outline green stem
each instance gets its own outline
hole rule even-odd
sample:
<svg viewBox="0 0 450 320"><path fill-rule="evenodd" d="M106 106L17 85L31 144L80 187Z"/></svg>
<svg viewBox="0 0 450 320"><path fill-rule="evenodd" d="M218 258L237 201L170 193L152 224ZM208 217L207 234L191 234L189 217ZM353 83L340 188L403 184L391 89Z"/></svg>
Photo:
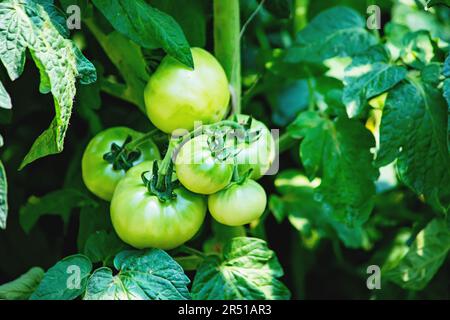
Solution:
<svg viewBox="0 0 450 320"><path fill-rule="evenodd" d="M206 254L196 249L189 247L185 245L182 245L178 250L181 252L188 254L194 255L197 256L204 258L206 257Z"/></svg>
<svg viewBox="0 0 450 320"><path fill-rule="evenodd" d="M222 65L229 80L232 93L232 104L234 113L241 113L241 84L240 29L239 0L214 0L214 48L216 57Z"/></svg>
<svg viewBox="0 0 450 320"><path fill-rule="evenodd" d="M279 137L278 142L279 148L279 152L280 154L288 150L295 145L296 141L290 134L286 133L285 133Z"/></svg>
<svg viewBox="0 0 450 320"><path fill-rule="evenodd" d="M160 191L161 190L163 186L165 181L165 177L168 173L168 170L170 166L172 159L174 150L178 144L178 140L176 139L170 139L168 149L159 167L157 183L157 187Z"/></svg>
<svg viewBox="0 0 450 320"><path fill-rule="evenodd" d="M127 146L129 149L133 149L138 147L142 144L153 138L154 135L160 131L157 129L153 129L139 138L130 142Z"/></svg>
<svg viewBox="0 0 450 320"><path fill-rule="evenodd" d="M294 36L307 25L307 14L309 2L309 0L295 0L294 5L294 13L293 26L293 30Z"/></svg>

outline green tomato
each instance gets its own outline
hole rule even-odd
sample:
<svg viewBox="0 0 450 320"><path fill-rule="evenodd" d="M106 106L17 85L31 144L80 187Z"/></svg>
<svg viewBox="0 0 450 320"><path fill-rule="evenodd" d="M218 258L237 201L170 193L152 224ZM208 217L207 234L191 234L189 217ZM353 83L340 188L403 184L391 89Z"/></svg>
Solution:
<svg viewBox="0 0 450 320"><path fill-rule="evenodd" d="M258 130L260 133L259 138L252 142L240 141L236 147L241 151L237 154L236 159L238 166L238 171L241 176L251 169L253 169L251 177L252 179L257 180L263 176L270 168L275 160L276 152L276 148L274 139L268 128L261 122L254 119L253 118L250 131L254 133ZM250 117L246 115L238 115L237 119L240 124L245 124Z"/></svg>
<svg viewBox="0 0 450 320"><path fill-rule="evenodd" d="M200 228L206 215L206 199L202 196L190 192L182 187L174 189L175 198L161 202L157 196L150 194L141 177L142 172L152 171L153 162L144 162L130 169L125 176L119 183L114 193L110 210L113 227L120 238L126 243L138 249L149 248L172 249L181 245L192 238Z"/></svg>
<svg viewBox="0 0 450 320"><path fill-rule="evenodd" d="M88 189L103 200L110 201L118 182L125 176L126 170L119 168L114 168L113 164L104 159L104 155L111 152L112 145L122 146L127 138L131 137L132 141L141 138L143 134L126 127L113 127L99 133L90 141L83 155L82 162L82 174L83 180ZM139 157L132 164L138 164L144 161L160 159L160 154L156 145L150 140L136 148L140 151Z"/></svg>
<svg viewBox="0 0 450 320"><path fill-rule="evenodd" d="M224 188L230 183L233 173L234 166L232 161L222 161L215 156L209 145L207 135L203 134L195 137L184 144L179 151L175 160L175 167L177 176L180 182L190 191L201 194L212 194Z"/></svg>
<svg viewBox="0 0 450 320"><path fill-rule="evenodd" d="M261 217L267 205L267 198L264 188L252 179L248 179L241 184L235 183L230 184L228 187L208 197L208 207L210 212L214 219L222 224L230 226L241 226L249 223Z"/></svg>
<svg viewBox="0 0 450 320"><path fill-rule="evenodd" d="M153 124L161 130L167 133L171 133L177 129L184 129L190 131L194 128L194 122L200 121L204 124L210 124L222 120L227 113L230 96L227 77L219 62L208 52L200 48L192 48L191 50L195 67L194 71L170 56L166 56L150 79L145 90L144 95L147 113Z"/></svg>

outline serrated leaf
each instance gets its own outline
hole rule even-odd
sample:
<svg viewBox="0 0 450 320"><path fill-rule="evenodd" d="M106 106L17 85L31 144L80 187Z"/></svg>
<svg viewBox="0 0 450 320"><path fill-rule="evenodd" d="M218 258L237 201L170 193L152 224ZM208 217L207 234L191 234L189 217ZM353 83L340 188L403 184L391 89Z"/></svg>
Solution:
<svg viewBox="0 0 450 320"><path fill-rule="evenodd" d="M3 163L0 160L0 229L6 229L8 212L8 203L7 199L8 193L8 189L6 173Z"/></svg>
<svg viewBox="0 0 450 320"><path fill-rule="evenodd" d="M88 278L92 269L92 263L88 258L82 255L74 255L65 258L57 263L46 272L42 280L34 293L31 295L30 300L73 300L82 294L85 289Z"/></svg>
<svg viewBox="0 0 450 320"><path fill-rule="evenodd" d="M60 215L66 227L72 210L77 207L83 207L87 206L96 207L97 203L82 192L75 189L62 189L48 194L41 198L35 197L33 196L29 198L27 204L21 207L19 220L23 229L27 234L31 230L41 216L48 214Z"/></svg>
<svg viewBox="0 0 450 320"><path fill-rule="evenodd" d="M282 300L290 298L290 292L277 278L283 277L283 271L274 252L268 248L266 242L260 239L243 237L238 237L232 239L225 244L223 251L223 260L216 256L209 256L199 268L195 277L192 288L192 295L194 299L201 300L260 300L264 299L271 300Z"/></svg>
<svg viewBox="0 0 450 320"><path fill-rule="evenodd" d="M11 282L0 285L0 299L13 300L27 300L36 289L44 276L44 270L38 267L33 267L27 272Z"/></svg>
<svg viewBox="0 0 450 320"><path fill-rule="evenodd" d="M13 108L12 107L11 99L8 93L4 87L1 81L0 82L0 108L9 109Z"/></svg>
<svg viewBox="0 0 450 320"><path fill-rule="evenodd" d="M342 57L353 56L364 51L377 42L376 38L367 31L365 21L359 13L350 8L337 6L324 11L317 16L302 30L298 34L295 44L287 50L285 58L287 62L294 63L303 61L312 62L322 62L327 59L335 57Z"/></svg>
<svg viewBox="0 0 450 320"><path fill-rule="evenodd" d="M369 49L364 53L355 57L352 62L345 70L345 75L344 79L345 87L343 93L343 101L346 106L348 116L351 118L359 115L364 111L367 104L367 100L379 95L388 90L404 79L407 74L407 69L402 66L395 65L390 62L390 56L383 46L377 45Z"/></svg>
<svg viewBox="0 0 450 320"><path fill-rule="evenodd" d="M409 187L419 195L424 195L427 201L439 204L445 209L449 204L439 202L450 195L450 162L448 148L448 109L441 93L437 88L440 74L438 64L431 64L422 70L421 76L409 77L409 82L402 83L390 91L384 107L380 130L380 149L377 156L376 163L379 167L386 165L397 159L397 170L401 180Z"/></svg>
<svg viewBox="0 0 450 320"><path fill-rule="evenodd" d="M0 3L0 59L5 66L11 79L15 81L21 74L24 68L26 48L29 49L41 74L41 80L40 91L45 92L51 91L54 97L56 117L50 129L40 136L27 155L21 167L37 159L47 155L62 152L64 141L70 118L76 90L75 86L76 78L80 77L82 83L88 83L96 80L95 68L81 53L72 41L65 38L60 33L61 27L61 18L54 7L52 1L44 0L37 1L27 0L6 0Z"/></svg>
<svg viewBox="0 0 450 320"><path fill-rule="evenodd" d="M194 68L194 64L189 45L180 26L172 17L152 7L142 0L129 1L123 0L93 0L94 5L99 9L117 31L123 34L141 46L148 49L162 48L169 54L190 68Z"/></svg>
<svg viewBox="0 0 450 320"><path fill-rule="evenodd" d="M372 165L373 157L369 150L375 146L374 138L366 128L358 121L340 117L335 120L320 116L317 112L308 111L300 114L296 120L288 127L288 132L295 138L304 138L300 147L300 157L309 178L319 177L323 180L317 190L317 198L331 206L331 213L336 220L347 223L351 226L360 225L366 221L373 206L373 198L375 191L374 183L377 173Z"/></svg>
<svg viewBox="0 0 450 320"><path fill-rule="evenodd" d="M119 275L113 276L111 268L102 268L97 270L89 279L86 290L85 300L180 300L191 299L187 286L190 282L189 278L185 275L182 268L164 251L156 249L142 251L125 251L116 256L114 264L119 271Z"/></svg>
<svg viewBox="0 0 450 320"><path fill-rule="evenodd" d="M401 286L402 288L410 290L420 290L424 289L444 262L450 249L450 229L444 219L434 219L417 235L415 240L406 254L395 266L383 273L387 278Z"/></svg>
<svg viewBox="0 0 450 320"><path fill-rule="evenodd" d="M127 245L120 240L114 232L107 232L103 230L94 233L89 236L86 241L84 249L84 254L91 259L93 263L101 262L105 266L111 266L114 258L116 254L123 250L127 248Z"/></svg>

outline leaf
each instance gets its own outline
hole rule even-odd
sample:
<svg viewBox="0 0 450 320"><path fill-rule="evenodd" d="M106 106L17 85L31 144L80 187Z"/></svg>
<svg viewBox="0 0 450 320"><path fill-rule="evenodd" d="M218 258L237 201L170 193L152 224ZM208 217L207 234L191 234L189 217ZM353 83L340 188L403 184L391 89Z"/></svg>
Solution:
<svg viewBox="0 0 450 320"><path fill-rule="evenodd" d="M41 75L41 91L46 92L51 91L54 97L56 117L49 129L42 134L34 144L22 163L21 168L39 158L62 151L66 132L68 127L76 90L75 84L77 76L83 84L91 83L96 80L95 68L81 53L72 41L65 38L60 33L61 25L56 22L57 16L52 1L42 0L37 2L30 0L6 0L0 3L0 58L12 80L17 79L23 71L25 62L25 52L28 47Z"/></svg>
<svg viewBox="0 0 450 320"><path fill-rule="evenodd" d="M193 47L205 47L206 43L206 19L207 19L205 7L206 3L202 0L190 0L188 5L184 6L182 11L180 8L180 4L178 0L152 0L151 5L173 17L181 27L189 43Z"/></svg>
<svg viewBox="0 0 450 320"><path fill-rule="evenodd" d="M193 58L192 57L189 44L186 39L181 28L175 20L170 16L152 7L142 0L129 1L123 0L93 0L94 5L99 9L117 31L123 34L141 46L148 49L162 48L169 54L190 68L194 68Z"/></svg>
<svg viewBox="0 0 450 320"><path fill-rule="evenodd" d="M77 242L77 247L80 252L84 250L86 242L91 235L95 233L100 231L113 232L113 228L110 217L109 212L109 203L103 202L103 201L99 203L98 202L98 206L85 206L80 209L79 227L78 231Z"/></svg>
<svg viewBox="0 0 450 320"><path fill-rule="evenodd" d="M0 160L0 229L6 229L8 212L8 203L7 199L8 193L8 187L6 173L3 163Z"/></svg>
<svg viewBox="0 0 450 320"><path fill-rule="evenodd" d="M111 266L115 255L121 251L127 248L127 245L122 242L117 236L114 232L107 232L102 230L94 233L89 236L86 242L84 249L84 253L93 263L102 262L104 266Z"/></svg>
<svg viewBox="0 0 450 320"><path fill-rule="evenodd" d="M304 61L309 62L321 62L329 58L353 56L362 52L377 42L376 38L367 31L365 21L357 12L350 8L338 6L325 10L317 16L302 30L298 34L295 44L287 50L285 58L286 62L295 63Z"/></svg>
<svg viewBox="0 0 450 320"><path fill-rule="evenodd" d="M404 42L404 46L400 54L402 59L404 63L413 67L417 69L421 69L425 66L430 63L434 56L434 51L432 42L430 36L430 32L421 30L423 31L412 32L405 35L403 40Z"/></svg>
<svg viewBox="0 0 450 320"><path fill-rule="evenodd" d="M147 71L147 67L145 59L139 46L119 33L114 31L107 35L101 35L98 39L103 48L122 76L127 85L125 92L118 92L123 96L128 96L130 100L144 112L146 113L144 99L142 94L150 76ZM101 78L103 87L109 84ZM117 88L110 88L113 90L117 92Z"/></svg>
<svg viewBox="0 0 450 320"><path fill-rule="evenodd" d="M446 197L450 196L450 164L448 144L448 109L441 93L437 88L441 71L438 64L431 64L422 70L421 74L415 77L411 76L408 82L402 83L391 90L387 98L383 112L380 130L380 149L377 155L376 163L378 167L384 166L397 159L396 165L400 179L417 194L424 195L426 200L444 207L448 207L448 203L439 203Z"/></svg>
<svg viewBox="0 0 450 320"><path fill-rule="evenodd" d="M141 251L124 251L117 255L113 263L120 272L114 277L110 268L101 268L95 271L89 279L86 290L85 300L180 300L191 299L187 286L190 281L188 277L183 273L183 269L164 251L156 249Z"/></svg>
<svg viewBox="0 0 450 320"><path fill-rule="evenodd" d="M53 266L45 273L44 277L35 292L31 295L30 300L73 300L82 294L85 289L88 278L92 270L92 262L85 256L79 254L64 258Z"/></svg>
<svg viewBox="0 0 450 320"><path fill-rule="evenodd" d="M390 62L390 58L388 53L383 46L377 45L369 49L364 53L355 57L352 62L345 70L345 76L344 80L345 86L343 93L343 101L346 106L348 116L352 118L359 115L364 111L367 104L367 100L377 96L390 89L406 77L407 71L403 66L397 66Z"/></svg>
<svg viewBox="0 0 450 320"><path fill-rule="evenodd" d="M300 114L296 120L288 127L288 131L293 138L304 138L300 146L300 157L309 178L321 177L322 181L316 192L318 200L323 201L329 205L334 218L351 226L360 225L366 221L373 206L373 197L375 192L374 181L378 173L372 165L373 157L369 150L375 145L374 138L370 133L360 122L342 117L332 120L321 116L315 112L308 111Z"/></svg>
<svg viewBox="0 0 450 320"><path fill-rule="evenodd" d="M414 242L406 254L395 267L383 273L386 277L403 288L409 290L420 290L424 289L444 262L450 249L450 231L449 227L443 219L434 219L417 235Z"/></svg>
<svg viewBox="0 0 450 320"><path fill-rule="evenodd" d="M41 198L33 196L29 198L27 204L20 209L20 223L23 229L28 234L38 220L42 215L51 214L59 215L63 220L65 225L67 225L72 210L77 207L83 207L87 206L96 207L97 203L85 194L75 189L64 189L55 191L48 194Z"/></svg>
<svg viewBox="0 0 450 320"><path fill-rule="evenodd" d="M326 204L316 200L314 194L314 190L320 183L320 179L316 179L310 182L307 177L302 174L297 170L287 170L278 174L275 183L276 189L282 196L272 195L269 206L272 212L277 218L277 222L282 222L286 216L293 227L302 233L303 243L312 247L322 238L334 239L335 232L347 248L366 248L370 247L368 236L365 228L360 226L350 227L334 219L327 208Z"/></svg>
<svg viewBox="0 0 450 320"><path fill-rule="evenodd" d="M1 81L0 82L0 108L9 109L13 108L12 107L11 99L8 93L4 87Z"/></svg>
<svg viewBox="0 0 450 320"><path fill-rule="evenodd" d="M0 286L0 300L4 299L9 300L27 300L36 289L44 276L44 270L38 267L33 267L28 271L15 280Z"/></svg>
<svg viewBox="0 0 450 320"><path fill-rule="evenodd" d="M272 299L281 300L290 298L290 291L277 278L283 277L283 271L274 252L268 248L266 242L260 239L243 237L232 238L224 247L222 259L214 255L208 257L205 261L199 268L195 276L192 288L192 295L195 300L235 300L240 299L253 300Z"/></svg>

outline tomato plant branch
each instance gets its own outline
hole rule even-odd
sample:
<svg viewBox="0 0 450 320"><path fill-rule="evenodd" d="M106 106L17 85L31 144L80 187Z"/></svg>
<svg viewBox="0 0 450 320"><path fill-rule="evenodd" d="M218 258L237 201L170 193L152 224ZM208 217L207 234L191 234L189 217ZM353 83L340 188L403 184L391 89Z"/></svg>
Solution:
<svg viewBox="0 0 450 320"><path fill-rule="evenodd" d="M222 65L229 80L232 93L232 104L234 113L241 113L241 79L240 46L240 23L239 0L214 0L214 44L215 56Z"/></svg>

